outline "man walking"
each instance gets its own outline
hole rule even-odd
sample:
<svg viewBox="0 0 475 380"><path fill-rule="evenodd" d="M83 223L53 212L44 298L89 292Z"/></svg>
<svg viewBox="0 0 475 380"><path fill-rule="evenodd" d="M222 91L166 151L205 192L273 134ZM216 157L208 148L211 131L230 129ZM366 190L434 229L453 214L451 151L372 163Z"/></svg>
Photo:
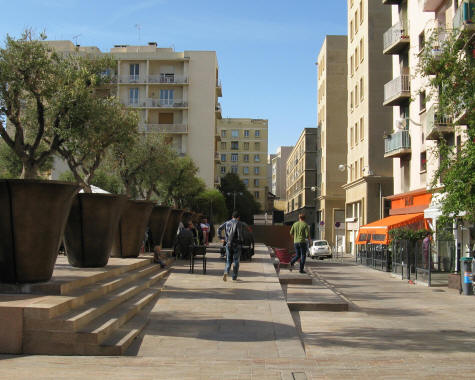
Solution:
<svg viewBox="0 0 475 380"><path fill-rule="evenodd" d="M230 273L231 264L233 261L233 272L232 279L235 281L238 275L242 244L244 240L243 229L243 224L239 221L240 217L238 212L234 211L232 215L232 219L222 224L218 229L218 236L224 244L224 241L226 244L226 262L223 277L223 281L227 281L227 277ZM223 239L222 233L223 229L225 232L225 236Z"/></svg>
<svg viewBox="0 0 475 380"><path fill-rule="evenodd" d="M300 273L305 273L304 268L306 258L307 244L307 239L310 243L310 235L309 226L305 223L305 214L299 214L299 221L295 222L292 226L290 231L290 235L292 235L294 240L294 245L296 253L296 256L293 257L290 263L290 270L292 270L294 265L296 261L300 259Z"/></svg>

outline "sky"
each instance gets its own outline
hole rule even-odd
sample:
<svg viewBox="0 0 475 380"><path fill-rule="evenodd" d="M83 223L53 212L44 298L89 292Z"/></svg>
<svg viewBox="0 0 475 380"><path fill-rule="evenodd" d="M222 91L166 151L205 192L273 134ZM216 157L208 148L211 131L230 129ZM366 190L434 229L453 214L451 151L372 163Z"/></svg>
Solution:
<svg viewBox="0 0 475 380"><path fill-rule="evenodd" d="M14 1L0 0L3 15L0 30L2 45L6 34L18 37L25 28L31 28L38 33L44 31L50 40L63 39L70 40L84 46L97 46L103 51L107 51L116 44L146 44L152 40L162 47L174 47L176 51L191 50L214 50L217 54L224 97L220 99L223 117L238 117L261 118L269 120L269 153L274 153L280 145L294 145L303 128L315 127L317 120L317 73L316 58L326 35L347 34L346 15L346 0L182 0L20 0Z"/></svg>

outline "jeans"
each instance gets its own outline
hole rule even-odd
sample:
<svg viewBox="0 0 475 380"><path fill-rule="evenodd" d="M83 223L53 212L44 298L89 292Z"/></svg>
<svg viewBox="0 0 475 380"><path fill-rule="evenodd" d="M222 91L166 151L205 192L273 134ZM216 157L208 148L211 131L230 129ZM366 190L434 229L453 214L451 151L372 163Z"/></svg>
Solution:
<svg viewBox="0 0 475 380"><path fill-rule="evenodd" d="M226 258L225 273L229 274L230 272L231 265L232 261L234 263L233 268L233 274L232 278L237 279L239 267L240 258L241 254L241 249L242 249L241 245L227 244L226 247Z"/></svg>
<svg viewBox="0 0 475 380"><path fill-rule="evenodd" d="M307 243L305 242L302 242L298 243L294 243L296 254L293 258L289 264L294 265L295 262L300 259L300 271L301 273L304 269L305 261L306 261Z"/></svg>

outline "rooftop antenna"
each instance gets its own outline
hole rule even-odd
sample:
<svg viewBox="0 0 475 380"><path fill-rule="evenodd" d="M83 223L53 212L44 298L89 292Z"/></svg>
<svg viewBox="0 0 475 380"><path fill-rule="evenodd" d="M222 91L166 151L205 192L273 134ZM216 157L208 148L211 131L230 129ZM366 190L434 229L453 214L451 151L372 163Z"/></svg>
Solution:
<svg viewBox="0 0 475 380"><path fill-rule="evenodd" d="M71 38L73 39L76 46L78 46L78 38L82 35L80 34L76 35L75 35Z"/></svg>
<svg viewBox="0 0 475 380"><path fill-rule="evenodd" d="M141 40L140 36L141 26L140 24L136 24L133 26L137 29L138 35L138 40L140 43L140 38Z"/></svg>

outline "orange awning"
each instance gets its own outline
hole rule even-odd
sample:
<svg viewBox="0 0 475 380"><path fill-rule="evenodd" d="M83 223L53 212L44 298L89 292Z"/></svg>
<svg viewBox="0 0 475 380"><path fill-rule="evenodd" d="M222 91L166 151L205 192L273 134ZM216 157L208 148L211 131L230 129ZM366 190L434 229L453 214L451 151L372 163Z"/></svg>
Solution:
<svg viewBox="0 0 475 380"><path fill-rule="evenodd" d="M360 227L357 239L355 244L365 244L369 243L378 244L389 244L389 231L393 229L421 222L424 220L424 213L415 213L411 214L393 215L368 224Z"/></svg>

